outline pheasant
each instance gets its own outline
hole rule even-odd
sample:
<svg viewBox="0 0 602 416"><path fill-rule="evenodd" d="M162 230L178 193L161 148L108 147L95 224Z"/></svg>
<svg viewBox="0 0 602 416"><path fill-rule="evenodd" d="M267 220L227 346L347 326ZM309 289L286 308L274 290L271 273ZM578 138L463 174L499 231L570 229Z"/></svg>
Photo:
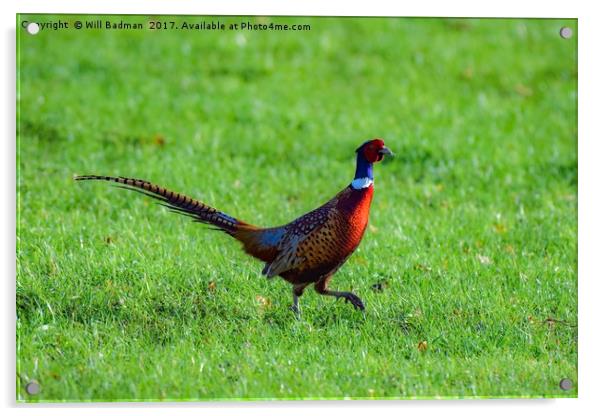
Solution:
<svg viewBox="0 0 602 416"><path fill-rule="evenodd" d="M121 177L90 175L74 177L76 181L95 180L114 182L121 188L136 191L159 200L160 204L177 213L191 217L194 221L210 225L240 241L245 252L265 263L262 274L269 278L279 276L292 284L293 304L291 309L299 316L299 299L307 286L313 284L317 293L344 299L362 312L365 308L361 299L355 293L331 290L327 287L332 277L356 249L361 241L368 223L370 206L373 196L373 164L382 161L385 155L393 155L381 139L377 138L364 142L356 151L356 167L354 179L349 185L328 202L287 224L278 227L262 228L237 219L197 200L164 188L144 180Z"/></svg>

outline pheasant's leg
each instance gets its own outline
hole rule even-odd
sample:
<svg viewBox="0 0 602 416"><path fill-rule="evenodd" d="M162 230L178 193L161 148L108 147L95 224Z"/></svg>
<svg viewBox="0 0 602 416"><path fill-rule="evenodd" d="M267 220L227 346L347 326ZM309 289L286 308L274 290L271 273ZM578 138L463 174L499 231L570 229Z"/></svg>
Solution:
<svg viewBox="0 0 602 416"><path fill-rule="evenodd" d="M294 285L292 290L293 296L293 303L291 307L291 308L297 317L298 319L300 316L300 311L298 303L299 299L299 298L303 293L304 290L307 285L308 284L300 284L298 285Z"/></svg>
<svg viewBox="0 0 602 416"><path fill-rule="evenodd" d="M320 279L314 286L315 290L320 294L329 296L333 296L337 298L344 298L346 302L350 302L356 309L365 310L364 304L358 296L350 292L328 290L327 286L330 275L326 278Z"/></svg>
<svg viewBox="0 0 602 416"><path fill-rule="evenodd" d="M297 317L298 319L300 316L300 310L298 304L298 302L299 296L296 295L294 289L293 290L293 304L291 305L291 309L295 314Z"/></svg>

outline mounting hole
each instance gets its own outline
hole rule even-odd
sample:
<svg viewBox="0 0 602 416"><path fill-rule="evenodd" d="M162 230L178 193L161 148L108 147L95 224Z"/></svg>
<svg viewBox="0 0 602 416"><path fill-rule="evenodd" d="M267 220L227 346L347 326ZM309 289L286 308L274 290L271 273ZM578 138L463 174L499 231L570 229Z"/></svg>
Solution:
<svg viewBox="0 0 602 416"><path fill-rule="evenodd" d="M562 27L559 32L561 37L564 39L568 39L572 37L573 33L572 29L569 27Z"/></svg>
<svg viewBox="0 0 602 416"><path fill-rule="evenodd" d="M567 391L573 388L573 383L571 379L565 378L560 381L559 386L562 390Z"/></svg>
<svg viewBox="0 0 602 416"><path fill-rule="evenodd" d="M39 24L34 22L31 22L27 24L26 29L28 33L32 35L36 35L40 30L40 28Z"/></svg>
<svg viewBox="0 0 602 416"><path fill-rule="evenodd" d="M33 382L29 382L25 387L26 392L30 395L37 395L40 391L40 384L35 381L31 381Z"/></svg>

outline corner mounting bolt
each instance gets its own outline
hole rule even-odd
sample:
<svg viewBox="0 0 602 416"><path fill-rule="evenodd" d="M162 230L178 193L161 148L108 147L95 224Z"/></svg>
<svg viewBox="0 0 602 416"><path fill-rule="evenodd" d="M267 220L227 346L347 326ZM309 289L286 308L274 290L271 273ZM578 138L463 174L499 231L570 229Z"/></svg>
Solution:
<svg viewBox="0 0 602 416"><path fill-rule="evenodd" d="M36 395L40 392L41 388L39 383L36 381L30 381L25 387L26 392L30 395Z"/></svg>

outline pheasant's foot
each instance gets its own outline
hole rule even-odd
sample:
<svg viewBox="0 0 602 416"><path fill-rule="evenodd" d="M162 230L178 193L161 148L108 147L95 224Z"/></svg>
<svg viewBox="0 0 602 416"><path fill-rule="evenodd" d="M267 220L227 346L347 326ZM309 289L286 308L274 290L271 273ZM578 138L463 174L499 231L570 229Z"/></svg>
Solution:
<svg viewBox="0 0 602 416"><path fill-rule="evenodd" d="M340 292L336 295L338 299L340 297L345 299L345 302L349 302L350 303L357 309L364 311L365 307L361 299L356 295L350 292Z"/></svg>

